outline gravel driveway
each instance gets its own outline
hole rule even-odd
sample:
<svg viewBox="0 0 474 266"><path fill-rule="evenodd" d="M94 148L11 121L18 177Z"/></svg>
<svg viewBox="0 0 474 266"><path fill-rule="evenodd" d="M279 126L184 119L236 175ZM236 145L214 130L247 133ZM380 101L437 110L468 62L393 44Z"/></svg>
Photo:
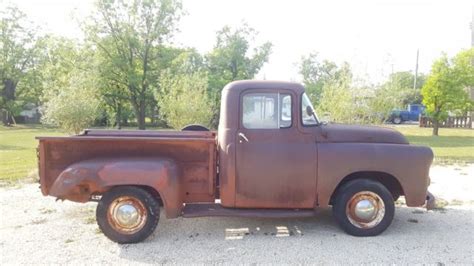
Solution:
<svg viewBox="0 0 474 266"><path fill-rule="evenodd" d="M346 235L336 225L329 210L323 210L316 218L290 219L212 218L179 219L169 220L162 216L155 234L144 242L132 245L118 245L108 240L99 230L95 220L95 203L79 204L68 202L57 202L52 198L42 197L37 184L28 184L18 188L0 188L0 264L25 263L87 263L123 264L172 263L350 263L459 263L474 264L474 175L474 165L445 167L437 166L431 169L432 190L436 196L446 199L448 205L436 211L427 211L421 208L397 207L394 221L387 231L377 237L359 238Z"/></svg>

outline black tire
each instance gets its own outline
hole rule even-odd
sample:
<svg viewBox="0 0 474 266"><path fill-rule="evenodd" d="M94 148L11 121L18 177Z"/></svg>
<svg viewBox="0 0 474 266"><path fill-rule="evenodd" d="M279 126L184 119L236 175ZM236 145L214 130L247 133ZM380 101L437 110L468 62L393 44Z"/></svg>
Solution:
<svg viewBox="0 0 474 266"><path fill-rule="evenodd" d="M395 208L392 195L388 189L380 183L378 182L366 179L357 179L344 184L340 189L338 189L333 207L333 214L340 227L347 233L354 236L376 236L386 230L393 220ZM366 228L354 225L350 217L349 210L349 202L354 196L364 194L359 192L368 192L379 197L383 201L385 212L382 217L382 212L375 212L381 215L381 220L373 226Z"/></svg>
<svg viewBox="0 0 474 266"><path fill-rule="evenodd" d="M399 199L401 195L398 193L392 193L392 197L394 202L395 202Z"/></svg>
<svg viewBox="0 0 474 266"><path fill-rule="evenodd" d="M392 123L395 124L400 124L404 121L403 120L402 118L397 116L398 117L395 117L392 119Z"/></svg>
<svg viewBox="0 0 474 266"><path fill-rule="evenodd" d="M158 200L148 192L142 188L131 186L121 186L113 188L105 193L101 198L97 206L96 215L98 225L102 232L112 241L123 244L128 243L136 243L142 241L152 234L156 228L159 220L160 212L160 208ZM109 215L109 209L117 206L117 202L123 199L131 199L135 204L139 204L141 212L146 215L139 216L144 218L140 220L140 226L137 226L136 229L125 233L116 229L121 225L114 225L112 215Z"/></svg>
<svg viewBox="0 0 474 266"><path fill-rule="evenodd" d="M198 124L192 124L188 125L182 128L181 131L209 131L211 130L206 127Z"/></svg>

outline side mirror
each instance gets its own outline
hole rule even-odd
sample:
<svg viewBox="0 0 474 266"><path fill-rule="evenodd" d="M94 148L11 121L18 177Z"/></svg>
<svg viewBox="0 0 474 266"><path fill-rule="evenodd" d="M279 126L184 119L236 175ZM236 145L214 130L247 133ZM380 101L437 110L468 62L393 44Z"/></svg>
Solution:
<svg viewBox="0 0 474 266"><path fill-rule="evenodd" d="M314 112L312 108L310 108L312 107L308 105L306 108L306 112L308 116L310 116L314 115Z"/></svg>

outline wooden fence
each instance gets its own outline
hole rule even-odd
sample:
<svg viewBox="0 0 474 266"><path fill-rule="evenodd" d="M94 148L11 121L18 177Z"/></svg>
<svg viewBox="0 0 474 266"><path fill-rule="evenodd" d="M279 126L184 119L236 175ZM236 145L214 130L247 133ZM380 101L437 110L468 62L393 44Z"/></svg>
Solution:
<svg viewBox="0 0 474 266"><path fill-rule="evenodd" d="M446 128L472 128L472 124L471 117L467 116L460 116L458 117L449 117L444 121L440 122L440 123L439 127ZM419 126L422 127L433 127L433 123L431 119L428 117L424 116L420 116L419 121Z"/></svg>

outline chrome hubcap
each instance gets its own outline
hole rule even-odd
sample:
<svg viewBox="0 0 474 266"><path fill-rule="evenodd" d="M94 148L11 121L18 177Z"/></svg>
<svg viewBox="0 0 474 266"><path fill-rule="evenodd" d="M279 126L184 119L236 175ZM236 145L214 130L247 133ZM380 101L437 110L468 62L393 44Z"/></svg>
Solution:
<svg viewBox="0 0 474 266"><path fill-rule="evenodd" d="M376 211L375 207L370 200L365 200L365 199L358 202L357 203L355 207L355 215L359 218L363 220L371 220L374 215Z"/></svg>
<svg viewBox="0 0 474 266"><path fill-rule="evenodd" d="M132 234L137 232L143 228L146 223L147 219L147 213L146 209L144 205L141 201L134 197L127 196L123 196L114 200L110 205L108 211L107 217L110 225L117 231L124 234Z"/></svg>
<svg viewBox="0 0 474 266"><path fill-rule="evenodd" d="M123 204L117 208L115 215L115 217L117 221L121 226L128 227L132 227L137 224L139 220L139 216L138 211L133 205L127 204Z"/></svg>
<svg viewBox="0 0 474 266"><path fill-rule="evenodd" d="M368 229L372 228L376 226L383 220L385 213L385 206L381 197L377 194L373 192L369 191L362 191L357 193L347 202L346 209L346 215L351 224L359 228L363 228Z"/></svg>

